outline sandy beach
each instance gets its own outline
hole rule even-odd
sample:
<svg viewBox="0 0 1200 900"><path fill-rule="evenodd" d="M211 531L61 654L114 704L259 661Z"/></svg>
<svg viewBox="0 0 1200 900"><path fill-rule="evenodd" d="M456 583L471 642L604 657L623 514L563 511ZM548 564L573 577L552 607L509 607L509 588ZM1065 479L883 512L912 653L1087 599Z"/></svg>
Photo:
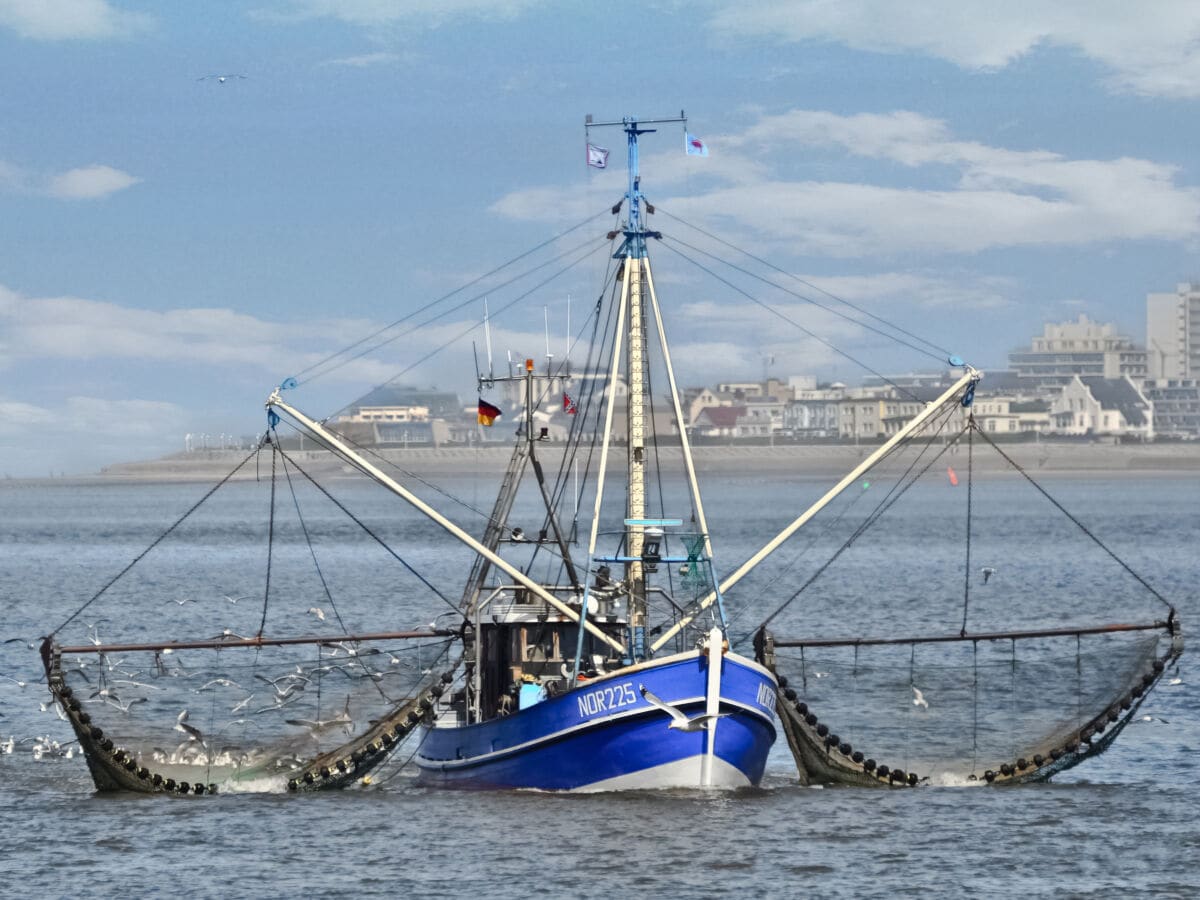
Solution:
<svg viewBox="0 0 1200 900"><path fill-rule="evenodd" d="M1001 444L1001 449L1018 465L1034 473L1073 474L1138 475L1200 472L1200 441L1143 445L1045 441ZM785 473L816 477L841 477L873 451L872 445L792 445L774 446L704 446L693 449L699 475L742 472ZM83 475L37 481L68 481L88 483L147 482L213 482L221 479L248 454L243 450L204 450L145 461L114 464L93 475ZM469 472L502 473L512 453L508 445L466 448L420 448L380 450L377 455L398 468L422 475L450 475ZM289 455L310 472L328 477L350 469L324 450L289 451ZM983 476L1013 471L1011 465L980 440L975 443L972 467ZM961 473L967 468L967 447L963 445L949 448L934 466L951 466ZM543 445L538 452L548 470L554 469L561 459L562 445ZM258 478L270 458L264 455L258 467L251 459L235 478ZM681 453L677 446L658 449L660 463L669 468L678 463ZM623 452L619 447L611 462L619 465Z"/></svg>

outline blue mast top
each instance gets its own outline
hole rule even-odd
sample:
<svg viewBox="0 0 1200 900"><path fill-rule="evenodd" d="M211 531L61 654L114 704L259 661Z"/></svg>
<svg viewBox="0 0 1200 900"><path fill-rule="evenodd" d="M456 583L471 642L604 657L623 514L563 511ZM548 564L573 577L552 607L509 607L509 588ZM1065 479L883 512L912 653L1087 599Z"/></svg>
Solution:
<svg viewBox="0 0 1200 900"><path fill-rule="evenodd" d="M629 203L628 219L624 232L625 240L614 258L646 258L646 238L649 233L644 228L642 220L642 196L640 186L638 147L638 135L654 132L658 129L640 127L637 118L625 117L619 122L592 122L590 114L585 120L585 130L595 127L620 126L627 135L628 185L626 197ZM682 110L679 118L645 120L649 124L672 123L682 123L686 135L686 119Z"/></svg>
<svg viewBox="0 0 1200 900"><path fill-rule="evenodd" d="M638 148L638 135L646 133L653 133L658 129L640 129L635 119L627 117L623 121L627 137L628 153L628 173L629 185L627 195L629 203L629 212L628 227L625 233L626 241L618 255L630 258L646 258L645 233L642 228L640 207L641 199Z"/></svg>

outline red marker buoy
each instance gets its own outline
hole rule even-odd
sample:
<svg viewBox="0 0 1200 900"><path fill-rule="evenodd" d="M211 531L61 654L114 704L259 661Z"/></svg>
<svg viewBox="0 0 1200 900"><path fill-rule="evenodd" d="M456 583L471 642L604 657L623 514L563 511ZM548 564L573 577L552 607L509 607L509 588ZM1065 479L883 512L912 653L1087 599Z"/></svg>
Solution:
<svg viewBox="0 0 1200 900"><path fill-rule="evenodd" d="M958 478L953 468L948 466L947 473L951 486L958 486Z"/></svg>

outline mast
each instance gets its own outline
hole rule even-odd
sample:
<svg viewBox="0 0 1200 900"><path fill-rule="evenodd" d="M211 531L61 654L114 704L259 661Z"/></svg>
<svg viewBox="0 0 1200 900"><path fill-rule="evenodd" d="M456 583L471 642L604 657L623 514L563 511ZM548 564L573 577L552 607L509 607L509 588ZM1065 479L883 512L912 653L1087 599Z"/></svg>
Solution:
<svg viewBox="0 0 1200 900"><path fill-rule="evenodd" d="M628 217L623 231L624 241L614 257L621 260L622 284L621 306L627 311L627 332L618 338L626 343L627 427L627 487L624 582L629 598L632 658L639 661L647 656L647 618L645 569L641 558L645 547L646 495L646 454L647 418L650 407L648 394L646 322L650 280L646 244L647 236L659 236L645 229L642 219L643 198L640 187L638 137L658 129L640 127L637 119L628 116L620 122L593 123L589 115L586 128L620 124L627 137ZM682 113L679 118L645 120L644 124L687 123ZM610 390L615 391L615 385L610 381Z"/></svg>

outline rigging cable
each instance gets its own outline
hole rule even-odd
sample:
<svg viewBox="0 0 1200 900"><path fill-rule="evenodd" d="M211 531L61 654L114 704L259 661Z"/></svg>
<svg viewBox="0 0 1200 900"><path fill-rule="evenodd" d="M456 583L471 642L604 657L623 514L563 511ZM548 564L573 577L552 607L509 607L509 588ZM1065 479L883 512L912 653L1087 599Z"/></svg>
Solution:
<svg viewBox="0 0 1200 900"><path fill-rule="evenodd" d="M950 351L895 324L819 286L783 269L756 255L694 224L675 216L661 207L656 208L668 217L793 280L855 310L860 313L936 351L940 360L944 360ZM788 291L780 285L774 285L798 298L861 325L865 324L844 315L799 293ZM918 352L928 353L930 352L900 341ZM894 336L878 332L893 340L897 340ZM746 271L751 275L762 280L760 276Z"/></svg>
<svg viewBox="0 0 1200 900"><path fill-rule="evenodd" d="M340 363L336 366L314 376L309 381L329 373L427 325L482 298L483 294L470 298L443 312L418 324L411 329L367 348ZM548 284L586 259L601 248L597 247L588 249L545 279L530 288L496 311L497 314L504 312L534 292ZM396 373L389 381L390 383L436 355L447 347L463 338L480 327L480 323L473 323ZM594 242L596 238L591 238L561 253L546 262L502 285L506 286L514 281L563 258Z"/></svg>
<svg viewBox="0 0 1200 900"><path fill-rule="evenodd" d="M899 392L920 403L920 398L885 375L815 333L784 313L721 276L711 269L670 244L664 242L665 247L685 260L778 318L796 328L812 339L889 385Z"/></svg>
<svg viewBox="0 0 1200 900"><path fill-rule="evenodd" d="M268 533L267 560L263 601L262 615L257 635L260 639L263 635L268 612L269 596L271 580L274 542L274 529L276 506L275 500L276 488L276 465L277 457L280 451L276 442L271 440L272 450L272 466L270 486L270 497Z"/></svg>
<svg viewBox="0 0 1200 900"><path fill-rule="evenodd" d="M1047 500L1062 513L1102 550L1149 592L1170 610L1169 622L1173 620L1175 612L1174 606L1119 557L1079 520L1064 507L1039 483L1014 460L1009 456L981 429L976 424L974 428L987 443L1019 473Z"/></svg>
<svg viewBox="0 0 1200 900"><path fill-rule="evenodd" d="M361 346L389 330L430 309L459 293L477 284L526 257L548 246L608 213L607 209L590 216L584 220L471 280L388 325L384 326L302 370L294 377L298 382L310 373L325 366L344 354ZM362 355L361 353L303 380L310 381L328 374ZM386 341L363 352L371 352L390 341Z"/></svg>
<svg viewBox="0 0 1200 900"><path fill-rule="evenodd" d="M399 562L423 584L451 608L459 617L462 613L456 603L450 600L394 550L365 523L357 517L293 459L280 449L281 458L292 464L308 481L322 493L369 536L377 542L385 551Z"/></svg>
<svg viewBox="0 0 1200 900"><path fill-rule="evenodd" d="M969 601L971 566L972 510L973 464L973 441L974 427L968 427L967 433L968 441L968 468L966 508L965 572L964 579L963 616L960 635L966 636ZM972 411L968 416L969 425L974 426L974 416Z"/></svg>
<svg viewBox="0 0 1200 900"><path fill-rule="evenodd" d="M315 548L301 509L298 497L285 458L283 469L291 495L300 527L313 562L314 568L322 587L324 594L343 635L350 633L341 616L315 552ZM352 664L357 663L369 676L374 672L362 657L357 655L352 658ZM387 697L379 682L374 682L381 696ZM320 684L318 681L318 705ZM317 661L320 663L320 653Z"/></svg>
<svg viewBox="0 0 1200 900"><path fill-rule="evenodd" d="M910 465L872 512L826 562L821 565L799 588L756 627L741 637L742 641L766 626L809 587L860 537L911 488L922 475L947 452L950 445L946 445L922 468L904 484L904 480L910 476L919 461L937 439L957 407L957 403L949 404L940 424Z"/></svg>
<svg viewBox="0 0 1200 900"><path fill-rule="evenodd" d="M105 593L189 517L253 458L257 456L263 445L259 444L230 471L214 485L192 506L108 582L46 637L51 637L69 624Z"/></svg>

